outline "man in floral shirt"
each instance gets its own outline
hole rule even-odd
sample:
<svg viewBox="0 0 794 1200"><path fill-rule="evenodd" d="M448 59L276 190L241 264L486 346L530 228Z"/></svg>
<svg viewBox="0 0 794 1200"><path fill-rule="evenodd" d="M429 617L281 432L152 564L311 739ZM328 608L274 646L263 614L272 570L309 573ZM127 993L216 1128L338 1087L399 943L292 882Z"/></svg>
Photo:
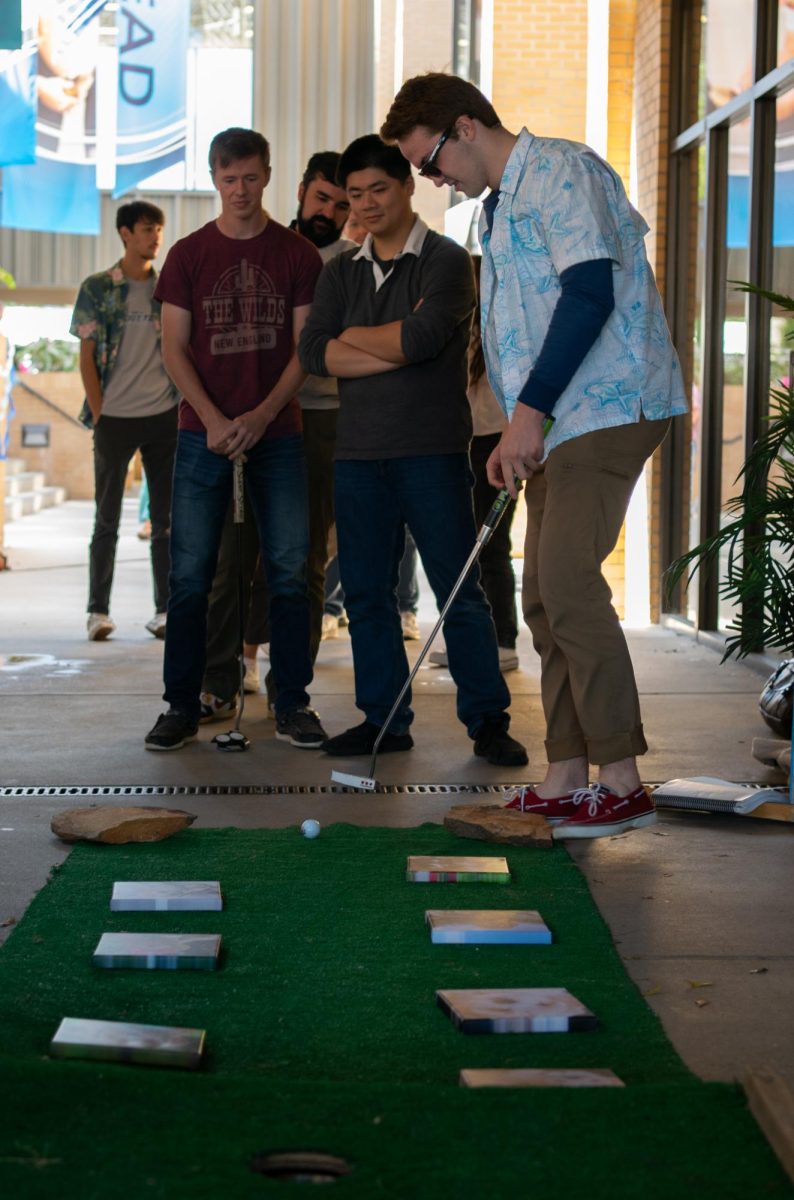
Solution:
<svg viewBox="0 0 794 1200"><path fill-rule="evenodd" d="M687 410L681 374L643 242L649 226L630 204L618 174L586 145L506 130L487 98L467 80L431 72L404 82L381 130L425 177L476 198L486 190L480 223L482 339L489 381L510 422L487 463L489 481L516 496L518 481L525 481L527 516L522 594L524 614L541 661L541 692L546 722L546 774L538 786L515 789L507 807L540 814L555 824L555 837L595 839L654 823L654 805L641 784L636 759L647 750L632 662L601 566L616 542L633 489L647 460L665 437L672 417ZM588 786L590 765L597 767L598 781Z"/></svg>
<svg viewBox="0 0 794 1200"><path fill-rule="evenodd" d="M140 450L149 486L152 531L151 548L155 614L145 627L156 637L164 638L168 595L171 482L176 441L177 396L163 365L160 346L160 303L154 299L156 272L152 264L161 246L164 217L159 207L137 200L118 209L116 224L125 252L116 266L87 278L80 287L70 331L81 340L80 371L87 396L81 417L94 431L96 517L90 549L88 616L88 640L106 640L116 629L109 612L119 522L128 467L135 452Z"/></svg>

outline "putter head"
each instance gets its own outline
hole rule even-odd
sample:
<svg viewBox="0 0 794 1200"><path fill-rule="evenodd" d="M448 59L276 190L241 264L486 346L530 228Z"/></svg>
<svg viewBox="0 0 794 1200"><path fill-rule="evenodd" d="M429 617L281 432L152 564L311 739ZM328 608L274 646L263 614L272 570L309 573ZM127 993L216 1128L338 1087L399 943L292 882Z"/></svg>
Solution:
<svg viewBox="0 0 794 1200"><path fill-rule="evenodd" d="M332 781L358 790L371 791L375 791L377 787L377 782L371 778L358 776L332 770L331 775Z"/></svg>
<svg viewBox="0 0 794 1200"><path fill-rule="evenodd" d="M226 752L239 752L248 751L250 744L249 740L240 730L234 729L226 733L222 733L215 736L212 740L213 744L220 750Z"/></svg>

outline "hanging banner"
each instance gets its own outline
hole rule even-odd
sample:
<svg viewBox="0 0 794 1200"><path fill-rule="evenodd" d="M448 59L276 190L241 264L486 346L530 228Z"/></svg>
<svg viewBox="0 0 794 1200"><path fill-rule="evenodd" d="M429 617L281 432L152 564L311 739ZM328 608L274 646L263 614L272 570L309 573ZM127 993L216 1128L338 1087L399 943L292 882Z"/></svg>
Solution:
<svg viewBox="0 0 794 1200"><path fill-rule="evenodd" d="M35 162L36 144L36 74L37 44L31 36L16 52L0 51L0 166L11 164L31 164Z"/></svg>
<svg viewBox="0 0 794 1200"><path fill-rule="evenodd" d="M18 50L22 44L22 38L21 27L22 23L21 10L21 0L4 0L0 7L0 50Z"/></svg>
<svg viewBox="0 0 794 1200"><path fill-rule="evenodd" d="M93 234L99 233L99 195L96 185L96 92L95 69L99 39L99 16L108 0L28 0L23 9L23 52L32 44L33 84L35 99L35 162L32 166L12 165L3 167L2 224L19 229L60 233Z"/></svg>
<svg viewBox="0 0 794 1200"><path fill-rule="evenodd" d="M147 6L120 5L117 16L118 74L118 106L115 198L123 195L153 174L185 158L186 130L186 79L188 42L190 23L190 0L150 0Z"/></svg>

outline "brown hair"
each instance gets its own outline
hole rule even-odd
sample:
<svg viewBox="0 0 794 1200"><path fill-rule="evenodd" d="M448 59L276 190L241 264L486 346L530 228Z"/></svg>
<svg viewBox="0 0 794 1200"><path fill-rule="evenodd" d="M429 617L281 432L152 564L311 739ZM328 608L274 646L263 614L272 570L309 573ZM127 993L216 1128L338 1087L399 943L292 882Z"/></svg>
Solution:
<svg viewBox="0 0 794 1200"><path fill-rule="evenodd" d="M435 72L430 72L407 80L400 89L395 98L380 131L382 139L392 142L407 136L418 126L440 132L451 128L458 117L465 115L476 119L489 128L500 126L500 121L492 105L474 85L458 76Z"/></svg>
<svg viewBox="0 0 794 1200"><path fill-rule="evenodd" d="M265 170L270 166L270 150L268 141L258 131L237 127L231 127L215 135L211 141L208 157L210 171L213 176L216 167L227 168L231 162L251 157L258 156Z"/></svg>

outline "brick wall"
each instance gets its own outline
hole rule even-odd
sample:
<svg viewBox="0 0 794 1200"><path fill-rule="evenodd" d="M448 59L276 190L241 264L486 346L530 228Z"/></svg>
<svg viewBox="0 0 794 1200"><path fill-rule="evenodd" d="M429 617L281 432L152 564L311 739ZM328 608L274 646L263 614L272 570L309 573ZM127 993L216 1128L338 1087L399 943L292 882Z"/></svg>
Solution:
<svg viewBox="0 0 794 1200"><path fill-rule="evenodd" d="M667 250L667 227L670 125L670 73L672 0L637 0L636 17L634 94L637 164L638 206L651 228L646 240L649 259L663 297L665 288L665 258ZM657 620L661 609L662 573L666 565L660 560L661 475L659 461L656 455L649 470L650 568L651 620Z"/></svg>
<svg viewBox="0 0 794 1200"><path fill-rule="evenodd" d="M505 127L516 133L524 124L533 132L546 136L557 136L583 142L585 134L587 71L587 0L535 0L531 5L524 0L494 0L494 46L493 103Z"/></svg>

